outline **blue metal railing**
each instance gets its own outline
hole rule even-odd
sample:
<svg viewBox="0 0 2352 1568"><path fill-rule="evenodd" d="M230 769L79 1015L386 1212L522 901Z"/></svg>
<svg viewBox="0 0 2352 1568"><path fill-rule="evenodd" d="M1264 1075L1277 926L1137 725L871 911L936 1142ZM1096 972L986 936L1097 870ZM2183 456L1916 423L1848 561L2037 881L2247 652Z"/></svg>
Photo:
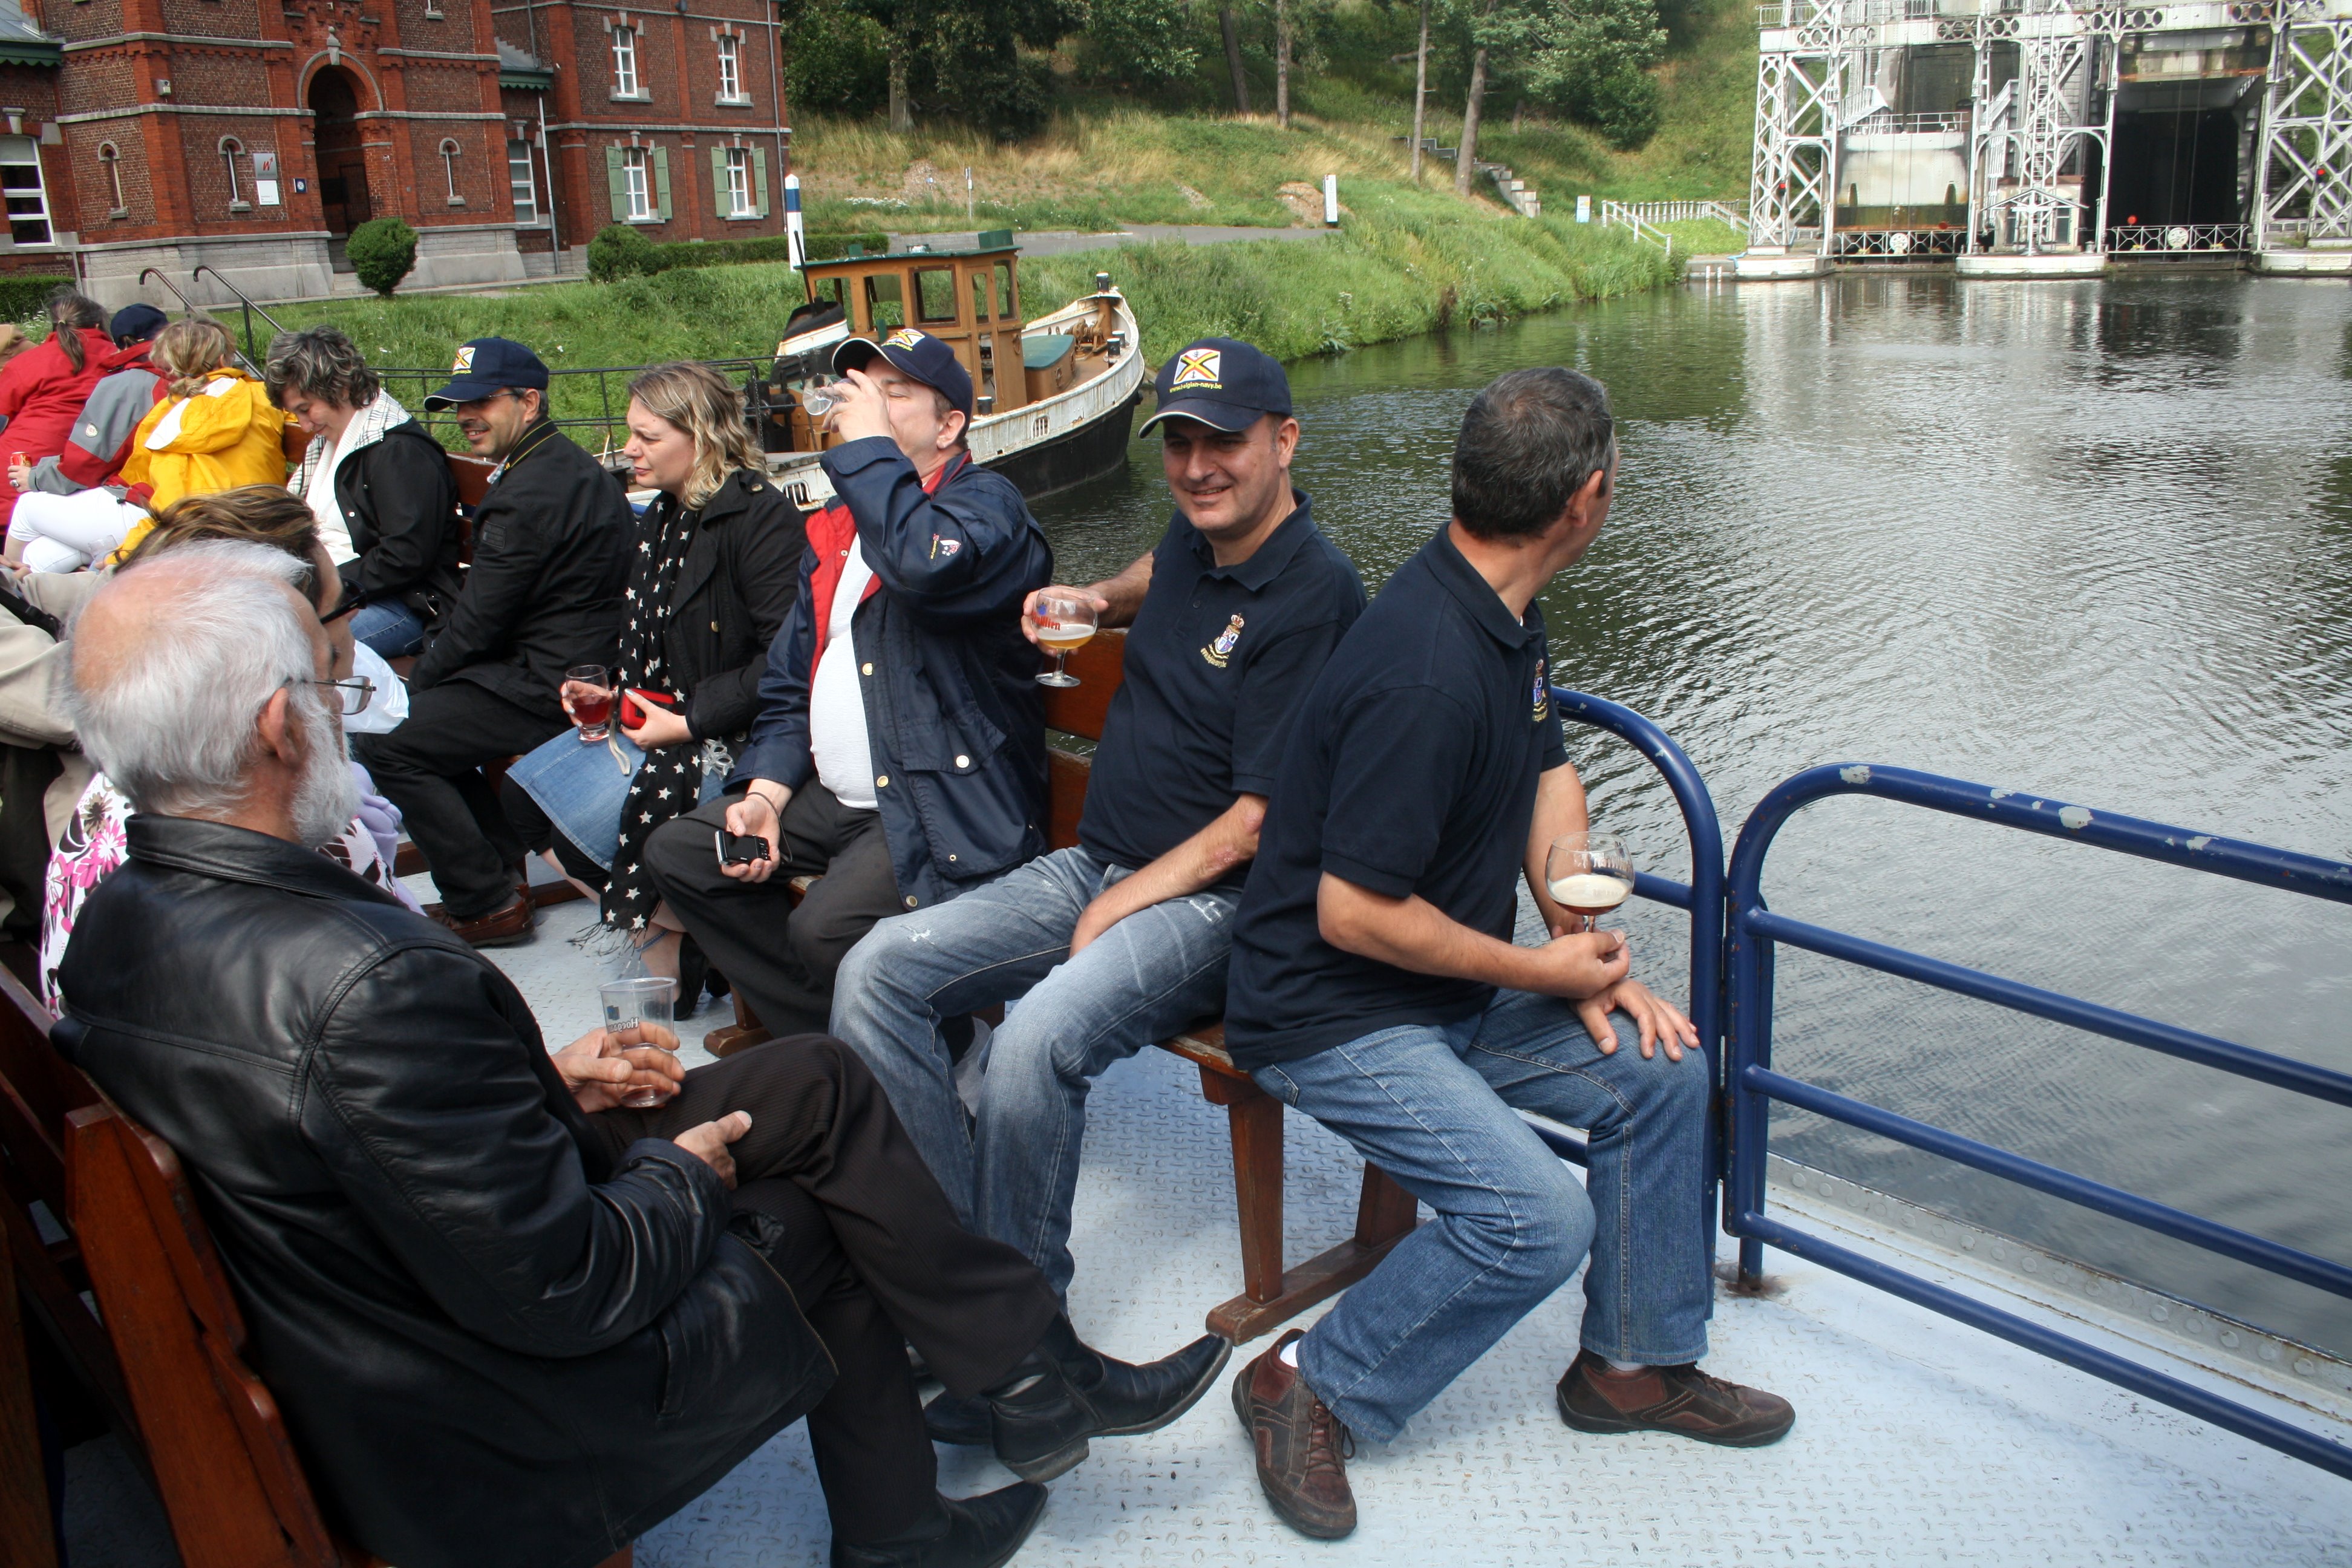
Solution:
<svg viewBox="0 0 2352 1568"><path fill-rule="evenodd" d="M1580 722L1607 731L1628 742L1659 771L1681 811L1692 851L1692 881L1688 884L1637 871L1635 895L1691 911L1689 1015L1702 1042L1711 1083L1719 1093L1722 1086L1724 853L1720 822L1709 791L1689 757L1657 724L1637 711L1604 699L1555 686L1549 690L1564 721ZM1558 1152L1580 1164L1587 1163L1583 1142L1546 1123L1536 1123L1535 1131ZM1719 1140L1710 1140L1706 1215L1715 1211L1715 1188L1724 1167Z"/></svg>
<svg viewBox="0 0 2352 1568"><path fill-rule="evenodd" d="M1799 1230L1764 1213L1769 1104L1777 1100L1969 1165L2319 1289L2352 1298L2352 1268L1793 1079L1771 1068L1773 946L1777 942L2011 1008L2339 1105L2352 1106L2352 1077L1769 912L1759 895L1764 861L1778 831L1799 808L1832 795L1861 794L2352 905L2352 866L1901 768L1849 764L1815 767L1784 781L1761 800L1741 829L1731 859L1727 890L1728 1005L1727 1064L1729 1189L1724 1224L1740 1241L1740 1273L1758 1278L1768 1243L2350 1479L2352 1448Z"/></svg>

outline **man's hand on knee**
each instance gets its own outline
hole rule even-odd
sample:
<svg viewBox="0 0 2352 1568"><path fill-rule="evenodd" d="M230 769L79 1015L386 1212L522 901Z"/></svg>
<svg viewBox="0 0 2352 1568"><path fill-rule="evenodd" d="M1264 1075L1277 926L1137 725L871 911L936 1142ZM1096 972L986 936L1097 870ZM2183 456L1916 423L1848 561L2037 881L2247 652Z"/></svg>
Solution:
<svg viewBox="0 0 2352 1568"><path fill-rule="evenodd" d="M762 838L770 848L767 856L744 864L721 861L720 869L729 878L753 884L764 883L774 872L781 838L781 808L791 791L770 781L754 781L741 798L730 804L725 815L725 828L731 835Z"/></svg>
<svg viewBox="0 0 2352 1568"><path fill-rule="evenodd" d="M1639 1033L1639 1052L1645 1059L1654 1056L1656 1047L1662 1044L1670 1060L1680 1062L1685 1050L1698 1048L1698 1035L1688 1018L1640 983L1622 978L1609 988L1578 1003L1578 1014L1603 1055L1614 1054L1619 1045L1610 1013L1622 1010L1633 1021Z"/></svg>
<svg viewBox="0 0 2352 1568"><path fill-rule="evenodd" d="M707 1163L730 1190L736 1186L736 1168L729 1146L747 1133L753 1122L750 1112L738 1110L712 1121L699 1124L677 1135L673 1142L679 1147Z"/></svg>

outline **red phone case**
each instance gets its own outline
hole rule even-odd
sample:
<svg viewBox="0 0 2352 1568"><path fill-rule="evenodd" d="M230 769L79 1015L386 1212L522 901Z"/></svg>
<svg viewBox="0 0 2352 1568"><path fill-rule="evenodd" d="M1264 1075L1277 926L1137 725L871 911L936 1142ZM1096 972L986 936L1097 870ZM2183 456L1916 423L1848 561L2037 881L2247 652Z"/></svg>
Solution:
<svg viewBox="0 0 2352 1568"><path fill-rule="evenodd" d="M638 689L627 689L623 692L621 703L621 723L624 729L643 728L647 717L642 703L651 703L669 710L676 710L677 700L672 697Z"/></svg>

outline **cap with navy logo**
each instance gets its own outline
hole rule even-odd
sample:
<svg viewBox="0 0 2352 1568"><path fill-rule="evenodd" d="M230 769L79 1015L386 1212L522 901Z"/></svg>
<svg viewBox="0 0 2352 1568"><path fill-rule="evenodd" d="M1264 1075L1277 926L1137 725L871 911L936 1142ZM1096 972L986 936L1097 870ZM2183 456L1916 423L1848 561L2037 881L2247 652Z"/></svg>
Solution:
<svg viewBox="0 0 2352 1568"><path fill-rule="evenodd" d="M878 354L907 376L936 390L969 419L974 411L972 379L948 342L913 329L902 327L892 331L878 342L853 336L835 346L831 362L836 374L862 368Z"/></svg>
<svg viewBox="0 0 2352 1568"><path fill-rule="evenodd" d="M1194 419L1228 433L1242 431L1267 414L1287 416L1293 411L1286 377L1279 363L1251 344L1231 338L1213 337L1195 341L1162 364L1155 381L1157 409L1142 426L1143 432L1162 420L1178 417Z"/></svg>
<svg viewBox="0 0 2352 1568"><path fill-rule="evenodd" d="M471 340L458 349L451 368L452 381L424 399L425 410L438 412L459 404L485 398L509 388L535 388L543 391L550 385L550 371L538 356L521 343L498 336Z"/></svg>

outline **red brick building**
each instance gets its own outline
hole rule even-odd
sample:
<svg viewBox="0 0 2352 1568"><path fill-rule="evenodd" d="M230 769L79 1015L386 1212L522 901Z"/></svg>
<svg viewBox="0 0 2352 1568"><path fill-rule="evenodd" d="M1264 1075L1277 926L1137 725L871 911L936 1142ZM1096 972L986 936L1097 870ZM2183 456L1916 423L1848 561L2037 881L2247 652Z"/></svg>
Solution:
<svg viewBox="0 0 2352 1568"><path fill-rule="evenodd" d="M674 0L674 9L644 13L566 0L0 0L0 186L9 219L0 270L73 272L110 305L141 297L141 270L158 267L194 299L226 299L194 274L205 266L258 300L320 296L357 287L342 270L342 238L367 217L395 214L418 230L420 255L409 286L501 282L579 269L578 253L606 222L640 223L656 240L715 238L782 232L781 179L786 150L775 17L764 0Z"/></svg>

